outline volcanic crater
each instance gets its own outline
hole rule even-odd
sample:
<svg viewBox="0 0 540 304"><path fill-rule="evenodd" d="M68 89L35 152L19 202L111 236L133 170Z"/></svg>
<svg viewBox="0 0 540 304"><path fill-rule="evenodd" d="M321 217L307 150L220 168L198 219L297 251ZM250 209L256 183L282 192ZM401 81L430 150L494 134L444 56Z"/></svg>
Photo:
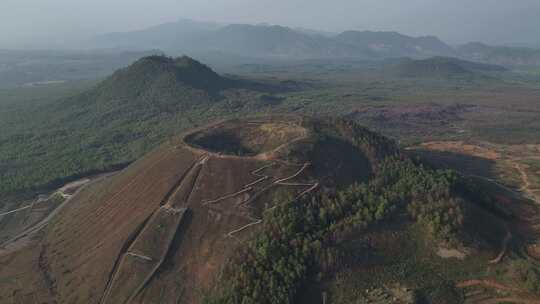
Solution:
<svg viewBox="0 0 540 304"><path fill-rule="evenodd" d="M264 213L272 211L280 197L300 197L329 188L367 180L376 166L377 160L394 145L379 136L349 122L340 120L313 119L300 116L260 117L224 121L192 131L158 148L113 177L84 188L51 222L43 237L29 249L40 254L30 262L21 254L19 263L28 269L28 277L36 271L45 273L46 282L42 285L36 284L34 295L64 303L200 303L202 291L211 287L220 271L237 249L254 236L264 221Z"/></svg>
<svg viewBox="0 0 540 304"><path fill-rule="evenodd" d="M308 135L308 130L301 126L297 118L290 121L276 120L253 120L249 121L235 120L217 123L204 129L193 132L184 137L184 143L202 152L224 155L247 157L254 157L260 159L270 159L274 153L290 144L307 137Z"/></svg>

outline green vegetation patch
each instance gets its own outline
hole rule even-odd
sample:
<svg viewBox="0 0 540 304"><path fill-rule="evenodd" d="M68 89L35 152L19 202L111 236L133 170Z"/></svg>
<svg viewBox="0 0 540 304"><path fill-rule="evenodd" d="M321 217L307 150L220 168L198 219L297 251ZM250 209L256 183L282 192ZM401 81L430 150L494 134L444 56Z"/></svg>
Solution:
<svg viewBox="0 0 540 304"><path fill-rule="evenodd" d="M461 234L466 233L464 226L466 211L470 202L460 196L462 184L454 171L428 169L409 160L396 157L388 157L381 163L375 176L368 183L356 184L338 192L320 193L314 196L300 199L283 199L281 204L264 214L264 227L258 236L232 260L221 281L222 287L217 289L215 295L206 299L206 303L296 303L306 285L315 277L322 278L334 271L348 267L350 262L363 255L373 253L368 247L351 251L344 244L360 237L382 222L393 221L404 216L415 220L427 238L446 243L458 242ZM390 273L392 278L420 281L434 276L441 267L445 268L447 264L431 264L418 255L408 256L398 255L383 258L384 270L380 270L380 282L387 281L384 275ZM447 293L455 293L449 279L438 279L433 286L423 286L425 293L432 299L444 298ZM402 249L404 253L412 252L413 241Z"/></svg>

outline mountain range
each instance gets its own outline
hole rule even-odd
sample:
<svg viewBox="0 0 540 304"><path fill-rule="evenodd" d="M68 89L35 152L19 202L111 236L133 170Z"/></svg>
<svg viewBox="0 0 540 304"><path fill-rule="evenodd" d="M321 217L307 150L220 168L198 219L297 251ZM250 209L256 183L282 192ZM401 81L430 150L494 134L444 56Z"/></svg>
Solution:
<svg viewBox="0 0 540 304"><path fill-rule="evenodd" d="M202 58L212 55L224 61L233 60L243 62L258 60L296 60L338 58L377 59L407 57L415 59L422 59L434 56L458 57L464 59L510 66L540 65L540 50L531 48L500 46L491 46L480 43L470 43L453 47L434 36L413 37L390 31L381 32L367 31L347 31L340 33L331 33L299 28L291 28L279 25L221 24L182 19L176 22L167 23L137 31L111 33L98 36L88 43L95 48L110 48L135 50L160 49L173 55L185 53Z"/></svg>

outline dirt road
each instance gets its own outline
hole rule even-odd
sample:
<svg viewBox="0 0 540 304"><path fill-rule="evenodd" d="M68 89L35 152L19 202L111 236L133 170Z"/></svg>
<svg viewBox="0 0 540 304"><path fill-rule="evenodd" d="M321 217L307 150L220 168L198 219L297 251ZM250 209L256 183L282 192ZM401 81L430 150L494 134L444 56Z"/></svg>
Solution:
<svg viewBox="0 0 540 304"><path fill-rule="evenodd" d="M512 164L514 168L518 171L521 177L522 182L522 186L520 190L526 194L528 198L533 199L536 203L540 204L540 196L534 193L532 186L530 182L529 177L526 171L523 167L523 165L518 163L517 160L509 160Z"/></svg>
<svg viewBox="0 0 540 304"><path fill-rule="evenodd" d="M71 202L71 200L77 196L77 194L90 185L103 180L116 173L108 173L110 174L105 174L95 179L90 181L81 187L63 202L56 208L45 218L33 226L29 228L23 232L13 237L2 244L0 244L0 256L5 255L18 250L28 244L32 236L47 226L51 219L55 217L65 206ZM29 206L23 208L29 208Z"/></svg>

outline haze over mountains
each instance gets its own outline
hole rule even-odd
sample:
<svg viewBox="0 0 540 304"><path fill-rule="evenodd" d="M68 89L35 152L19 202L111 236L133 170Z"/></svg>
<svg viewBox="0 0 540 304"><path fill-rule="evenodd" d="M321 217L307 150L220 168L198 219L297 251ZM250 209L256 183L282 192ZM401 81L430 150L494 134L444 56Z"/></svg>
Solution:
<svg viewBox="0 0 540 304"><path fill-rule="evenodd" d="M34 16L14 0L4 0L0 9L0 61L0 303L139 304L157 303L202 304L451 304L540 303L540 49L508 44L538 32L532 16L500 12L504 8L540 13L540 0L507 4L479 0L469 4L428 0L345 0L334 2L306 0L118 1L113 2L53 0L36 1ZM32 41L15 24L31 22L29 33L51 42L8 50L9 34L22 41ZM86 23L95 23L94 32L72 38L62 34ZM217 21L203 22L184 19L162 24L178 14ZM282 25L256 23L267 19ZM537 1L537 9L522 4Z"/></svg>
<svg viewBox="0 0 540 304"><path fill-rule="evenodd" d="M112 33L96 37L94 45L106 48L133 49L161 49L167 52L183 51L188 52L222 52L244 56L283 59L305 59L339 57L346 58L378 58L392 56L400 56L423 57L431 55L455 55L455 50L435 37L410 37L394 32L347 31L340 34L325 34L315 31L299 30L277 25L265 25L234 24L221 26L217 24L187 20L180 20L173 23L167 23L136 32Z"/></svg>
<svg viewBox="0 0 540 304"><path fill-rule="evenodd" d="M313 68L316 61L326 66L330 62L348 69L354 68L355 62L364 68L370 65L384 65L389 58L391 63L398 59L408 58L418 60L436 57L451 57L474 62L503 66L513 71L540 68L540 49L512 46L491 46L477 41L458 46L451 45L434 36L414 37L391 31L380 32L351 30L340 33L327 32L303 28L293 28L276 25L260 24L224 24L183 19L176 22L166 23L136 31L110 33L92 37L64 41L69 49L58 48L49 50L2 50L0 45L0 88L22 86L32 86L70 81L103 78L109 75L115 70L126 66L144 56L164 54L175 57L186 55L197 59L222 72L238 74L246 70L246 66L289 66L294 62Z"/></svg>
<svg viewBox="0 0 540 304"><path fill-rule="evenodd" d="M294 60L335 58L378 59L400 57L407 57L419 59L435 56L449 56L489 63L494 63L509 66L540 65L540 50L516 47L495 47L480 43L471 43L454 47L433 36L413 37L394 32L350 31L339 33L329 33L306 29L295 29L283 26L262 24L258 25L242 24L221 25L216 23L195 21L182 19L176 22L163 24L138 31L110 33L96 37L90 42L95 48L109 48L125 50L137 50L158 49L174 55L185 53L201 57L218 57L224 60L244 62L255 59L278 60Z"/></svg>

